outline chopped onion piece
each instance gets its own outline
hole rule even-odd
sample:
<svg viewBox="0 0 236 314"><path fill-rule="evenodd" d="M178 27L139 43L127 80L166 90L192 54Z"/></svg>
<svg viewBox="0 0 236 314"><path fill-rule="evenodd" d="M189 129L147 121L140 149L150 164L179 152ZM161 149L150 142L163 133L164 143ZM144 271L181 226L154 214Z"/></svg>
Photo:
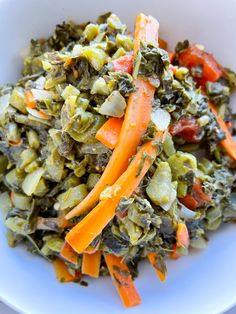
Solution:
<svg viewBox="0 0 236 314"><path fill-rule="evenodd" d="M22 189L26 195L30 196L31 195L34 193L41 178L45 171L43 168L39 168L37 169L31 173L28 174L25 178L22 184Z"/></svg>
<svg viewBox="0 0 236 314"><path fill-rule="evenodd" d="M49 120L51 117L43 111L39 111L35 109L27 108L26 108L29 114L30 114L34 117L39 118L37 119Z"/></svg>
<svg viewBox="0 0 236 314"><path fill-rule="evenodd" d="M38 89L43 90L44 88L45 83L46 79L44 76L40 76L37 80L35 80L34 84L35 82L35 88Z"/></svg>
<svg viewBox="0 0 236 314"><path fill-rule="evenodd" d="M75 44L77 45L74 45L71 55L72 57L76 57L80 56L81 52L82 52L82 48L83 46L79 44Z"/></svg>
<svg viewBox="0 0 236 314"><path fill-rule="evenodd" d="M178 203L180 206L181 207L179 213L180 213L180 217L184 219L194 219L197 213L191 210L184 205L180 202L178 200Z"/></svg>
<svg viewBox="0 0 236 314"><path fill-rule="evenodd" d="M43 90L37 89L32 89L31 91L35 99L39 101L50 100L52 100L54 95L54 93L50 91Z"/></svg>
<svg viewBox="0 0 236 314"><path fill-rule="evenodd" d="M156 126L158 131L163 131L167 129L170 123L171 119L170 115L167 111L160 108L158 108L158 109L153 112L152 112L151 116L151 120Z"/></svg>
<svg viewBox="0 0 236 314"><path fill-rule="evenodd" d="M126 103L125 98L118 92L120 91L113 91L106 99L99 109L99 113L103 115L107 115L109 116L121 118L124 114L124 111L126 107Z"/></svg>

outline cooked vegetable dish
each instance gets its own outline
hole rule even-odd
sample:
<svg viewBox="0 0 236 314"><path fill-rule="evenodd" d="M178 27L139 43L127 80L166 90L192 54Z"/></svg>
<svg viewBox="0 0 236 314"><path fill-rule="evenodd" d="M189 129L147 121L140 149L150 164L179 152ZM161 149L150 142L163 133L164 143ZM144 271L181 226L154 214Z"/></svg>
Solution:
<svg viewBox="0 0 236 314"><path fill-rule="evenodd" d="M236 146L234 142L235 120L229 105L230 97L236 86L236 74L219 64L214 57L199 44L192 44L186 40L177 44L174 52L169 51L167 43L159 37L159 24L153 17L140 14L136 19L134 34L129 31L116 14L107 13L99 17L96 23L75 24L70 22L57 25L53 35L47 39L31 40L29 54L24 59L22 76L15 85L9 84L0 87L0 166L1 186L0 203L4 214L8 243L12 247L22 243L31 251L52 262L59 282L74 281L86 286L86 276L95 277L110 275L125 307L139 305L141 300L132 280L136 277L139 262L145 259L149 261L161 281L165 280L167 271L165 262L167 258L175 259L188 254L191 249L203 249L207 246L209 232L218 229L222 223L236 222L236 204L233 200L235 185Z"/></svg>

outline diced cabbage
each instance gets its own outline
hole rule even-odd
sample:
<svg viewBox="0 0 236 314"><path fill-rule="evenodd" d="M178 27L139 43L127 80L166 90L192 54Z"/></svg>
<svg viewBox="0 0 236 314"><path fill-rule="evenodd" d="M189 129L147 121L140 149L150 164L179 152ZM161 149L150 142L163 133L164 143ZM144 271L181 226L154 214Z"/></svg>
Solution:
<svg viewBox="0 0 236 314"><path fill-rule="evenodd" d="M109 27L114 29L117 30L125 30L126 28L127 27L123 24L122 23L120 19L117 15L113 14L112 14L108 17L107 22L107 23Z"/></svg>
<svg viewBox="0 0 236 314"><path fill-rule="evenodd" d="M4 219L10 209L12 208L12 204L9 193L8 192L4 192L0 194L0 209L2 212L4 217L3 217Z"/></svg>
<svg viewBox="0 0 236 314"><path fill-rule="evenodd" d="M94 94L96 94L105 95L105 96L110 94L111 91L110 90L107 84L104 79L104 78L101 77L96 80L95 81L92 86L91 91L92 96Z"/></svg>
<svg viewBox="0 0 236 314"><path fill-rule="evenodd" d="M54 97L54 93L50 91L43 90L37 89L31 89L31 91L33 95L33 96L36 100L41 101L52 100Z"/></svg>
<svg viewBox="0 0 236 314"><path fill-rule="evenodd" d="M37 155L35 151L32 148L28 148L26 149L20 154L20 158L18 162L18 167L22 169L25 167L37 158Z"/></svg>
<svg viewBox="0 0 236 314"><path fill-rule="evenodd" d="M80 184L79 186L73 187L69 189L65 192L59 195L58 195L57 199L60 205L60 210L64 210L68 208L71 208L77 205L78 204L85 198L88 193L87 188L85 184Z"/></svg>
<svg viewBox="0 0 236 314"><path fill-rule="evenodd" d="M25 98L24 92L22 88L17 88L17 87L13 89L10 99L10 102L11 106L12 106L20 111L20 112L25 113L26 113L26 109Z"/></svg>
<svg viewBox="0 0 236 314"><path fill-rule="evenodd" d="M27 175L24 180L22 184L22 189L26 195L30 196L34 193L41 178L45 172L45 169L41 168L38 168L38 169L31 173L27 174Z"/></svg>
<svg viewBox="0 0 236 314"><path fill-rule="evenodd" d="M175 154L176 150L175 149L173 140L171 135L168 133L166 136L165 140L163 144L163 150L165 153L167 157L169 157L174 154Z"/></svg>
<svg viewBox="0 0 236 314"><path fill-rule="evenodd" d="M93 40L98 34L99 32L99 26L91 23L89 24L88 24L85 28L83 33L86 39L89 41Z"/></svg>
<svg viewBox="0 0 236 314"><path fill-rule="evenodd" d="M170 165L166 162L160 162L157 168L146 189L146 191L149 197L154 204L161 206L164 210L168 211L171 207L176 198L177 193L172 184L171 179L172 179Z"/></svg>
<svg viewBox="0 0 236 314"><path fill-rule="evenodd" d="M131 37L127 35L125 35L117 34L116 39L116 43L118 47L123 47L126 51L130 51L133 50L133 41Z"/></svg>
<svg viewBox="0 0 236 314"><path fill-rule="evenodd" d="M30 147L37 150L40 146L40 142L37 132L34 130L32 129L30 130L26 133L28 142Z"/></svg>
<svg viewBox="0 0 236 314"><path fill-rule="evenodd" d="M31 198L20 193L13 192L11 195L11 200L13 204L14 207L18 209L25 210L30 210L32 206L32 200Z"/></svg>
<svg viewBox="0 0 236 314"><path fill-rule="evenodd" d="M20 142L21 138L21 134L20 132L17 124L13 122L10 122L7 126L7 139L9 143L14 144L18 144Z"/></svg>
<svg viewBox="0 0 236 314"><path fill-rule="evenodd" d="M85 57L96 71L100 71L101 69L107 61L108 56L102 49L94 47L87 46L82 48L81 56Z"/></svg>
<svg viewBox="0 0 236 314"><path fill-rule="evenodd" d="M19 187L20 189L21 184L23 181L25 176L24 171L20 170L16 168L14 168L6 174L5 179L7 183L10 187L18 189Z"/></svg>
<svg viewBox="0 0 236 314"><path fill-rule="evenodd" d="M96 184L99 180L101 176L100 174L96 173L92 173L90 174L89 175L87 181L87 186L88 190L92 190Z"/></svg>
<svg viewBox="0 0 236 314"><path fill-rule="evenodd" d="M126 107L126 103L125 98L121 95L119 91L113 91L107 98L104 103L103 103L99 109L99 113L103 115L107 115L109 116L121 118L124 114L124 112Z"/></svg>
<svg viewBox="0 0 236 314"><path fill-rule="evenodd" d="M6 121L6 116L8 109L10 101L10 94L5 94L7 95L0 96L0 125L3 126L5 125Z"/></svg>
<svg viewBox="0 0 236 314"><path fill-rule="evenodd" d="M168 162L171 168L174 181L175 180L179 179L177 178L184 175L190 171L196 172L197 170L197 161L195 156L191 154L179 151L177 153L173 155L168 158Z"/></svg>
<svg viewBox="0 0 236 314"><path fill-rule="evenodd" d="M61 95L65 100L70 96L79 96L80 92L77 88L70 84L66 86Z"/></svg>

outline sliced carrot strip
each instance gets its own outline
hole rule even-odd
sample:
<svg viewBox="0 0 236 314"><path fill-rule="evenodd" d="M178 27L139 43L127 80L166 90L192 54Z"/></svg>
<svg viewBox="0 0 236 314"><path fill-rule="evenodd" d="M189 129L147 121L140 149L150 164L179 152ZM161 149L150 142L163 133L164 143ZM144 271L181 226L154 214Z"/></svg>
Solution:
<svg viewBox="0 0 236 314"><path fill-rule="evenodd" d="M82 274L88 275L91 277L98 278L99 276L100 267L101 261L101 251L99 250L92 254L83 253L82 268Z"/></svg>
<svg viewBox="0 0 236 314"><path fill-rule="evenodd" d="M123 122L123 119L117 118L112 117L107 120L97 132L96 135L96 139L109 148L113 150L116 145L119 137Z"/></svg>
<svg viewBox="0 0 236 314"><path fill-rule="evenodd" d="M122 197L129 197L138 186L153 162L157 155L158 151L154 141L146 143L142 146L125 172L120 177L111 188L110 192L106 199L101 200L99 204L83 219L74 227L70 230L66 236L66 240L77 253L82 253L96 237L96 236L100 234L104 228L115 215L115 211ZM166 132L158 132L156 136L156 141L163 141Z"/></svg>
<svg viewBox="0 0 236 314"><path fill-rule="evenodd" d="M173 250L170 254L169 257L174 260L176 260L180 258L181 256L177 250L178 246L177 248L177 244L174 244L173 246Z"/></svg>
<svg viewBox="0 0 236 314"><path fill-rule="evenodd" d="M142 41L144 42L153 44L154 46L158 44L159 30L159 24L157 20L151 16L149 14L148 18L145 33L143 39L141 36L139 43ZM135 49L134 50L135 52Z"/></svg>
<svg viewBox="0 0 236 314"><path fill-rule="evenodd" d="M84 251L84 253L91 254L95 253L98 249L91 246L88 246Z"/></svg>
<svg viewBox="0 0 236 314"><path fill-rule="evenodd" d="M77 259L78 255L77 254L67 242L65 241L62 247L60 254L64 259L76 265L77 263Z"/></svg>
<svg viewBox="0 0 236 314"><path fill-rule="evenodd" d="M161 281L164 282L166 279L166 273L163 273L158 267L157 262L158 258L158 254L154 253L149 253L147 256L149 260L149 261L154 268L156 272L156 273Z"/></svg>
<svg viewBox="0 0 236 314"><path fill-rule="evenodd" d="M148 81L138 77L135 81L135 85L136 91L129 96L127 107L118 142L108 163L104 171L102 176L94 188L80 204L67 214L66 218L69 219L86 212L94 206L95 206L99 198L101 192L108 186L112 185L126 169L130 158L135 154L140 141L148 126L150 119L152 103L155 91L155 87ZM155 19L148 17L148 18L141 14L136 21L135 42L134 53L136 53L139 46L138 43L144 39L148 42L154 39L157 43L159 24Z"/></svg>
<svg viewBox="0 0 236 314"><path fill-rule="evenodd" d="M173 63L175 57L175 53L173 52L168 52L169 57L170 61L170 63Z"/></svg>
<svg viewBox="0 0 236 314"><path fill-rule="evenodd" d="M180 247L188 248L189 244L189 235L188 230L185 223L178 223L177 230L176 234L177 246Z"/></svg>
<svg viewBox="0 0 236 314"><path fill-rule="evenodd" d="M170 254L170 258L175 260L181 257L181 253L179 253L178 249L182 248L186 248L186 250L189 246L189 235L188 230L185 223L178 223L177 229L176 232L176 242L173 246L173 250Z"/></svg>
<svg viewBox="0 0 236 314"><path fill-rule="evenodd" d="M57 221L58 226L60 229L64 229L70 227L74 226L73 225L73 223L69 221L65 218L65 212L60 210L59 213Z"/></svg>
<svg viewBox="0 0 236 314"><path fill-rule="evenodd" d="M226 138L220 142L221 144L225 149L227 153L232 159L236 160L236 144L228 129L226 124L220 116L219 116L215 107L212 103L209 102L208 104L212 112L215 114L216 118L217 121L220 127L224 132L226 136Z"/></svg>
<svg viewBox="0 0 236 314"><path fill-rule="evenodd" d="M173 66L171 63L169 66L169 70L172 71L173 74L175 75L178 68L177 66Z"/></svg>
<svg viewBox="0 0 236 314"><path fill-rule="evenodd" d="M50 116L42 110L32 109L28 107L27 108L28 113L29 113L33 116L37 118L45 120L48 120L52 117Z"/></svg>
<svg viewBox="0 0 236 314"><path fill-rule="evenodd" d="M78 277L77 275L73 276L70 274L66 265L63 261L58 258L52 262L53 264L57 279L61 282L70 282L75 281Z"/></svg>
<svg viewBox="0 0 236 314"><path fill-rule="evenodd" d="M109 254L104 256L110 274L115 285L119 295L125 307L132 307L141 304L141 299L135 287L127 265L122 261L122 258L111 254Z"/></svg>
<svg viewBox="0 0 236 314"><path fill-rule="evenodd" d="M229 121L225 122L225 123L228 129L231 129L233 125L231 121Z"/></svg>
<svg viewBox="0 0 236 314"><path fill-rule="evenodd" d="M158 38L158 43L160 48L166 50L167 50L168 45L166 41L160 38Z"/></svg>
<svg viewBox="0 0 236 314"><path fill-rule="evenodd" d="M37 104L32 92L33 91L27 90L29 91L25 91L26 100L25 101L27 107L32 109L36 108Z"/></svg>
<svg viewBox="0 0 236 314"><path fill-rule="evenodd" d="M136 53L140 48L140 43L146 39L146 33L148 21L148 17L143 14L141 14L136 17L135 29L134 38L134 52Z"/></svg>
<svg viewBox="0 0 236 314"><path fill-rule="evenodd" d="M84 251L83 253L92 254L98 251L100 244L100 240L96 245L96 246L89 245Z"/></svg>

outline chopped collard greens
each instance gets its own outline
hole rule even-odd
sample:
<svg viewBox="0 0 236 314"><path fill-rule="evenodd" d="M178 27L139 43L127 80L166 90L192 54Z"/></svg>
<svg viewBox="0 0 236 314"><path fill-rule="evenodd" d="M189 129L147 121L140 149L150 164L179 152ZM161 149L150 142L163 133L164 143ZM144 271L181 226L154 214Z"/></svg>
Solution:
<svg viewBox="0 0 236 314"><path fill-rule="evenodd" d="M133 285L132 278L137 276L137 264L144 259L148 260L162 281L166 277L165 259L186 255L193 249L201 249L207 246L209 231L218 229L222 223L236 222L235 173L236 147L231 134L235 134L234 116L229 105L230 97L236 86L236 74L218 64L213 55L205 52L202 46L185 41L177 43L174 53L158 47L158 24L154 18L139 15L136 22L134 38L116 14L108 13L99 17L97 22L78 24L67 22L57 25L53 35L47 39L31 40L29 54L24 60L22 76L16 84L8 84L0 87L0 202L5 224L8 230L7 239L11 248L23 242L28 249L52 262L59 280L79 282L85 286L84 275L96 277L110 274L125 305L132 306L141 303L138 294L134 291L128 300L124 298L125 290Z"/></svg>

